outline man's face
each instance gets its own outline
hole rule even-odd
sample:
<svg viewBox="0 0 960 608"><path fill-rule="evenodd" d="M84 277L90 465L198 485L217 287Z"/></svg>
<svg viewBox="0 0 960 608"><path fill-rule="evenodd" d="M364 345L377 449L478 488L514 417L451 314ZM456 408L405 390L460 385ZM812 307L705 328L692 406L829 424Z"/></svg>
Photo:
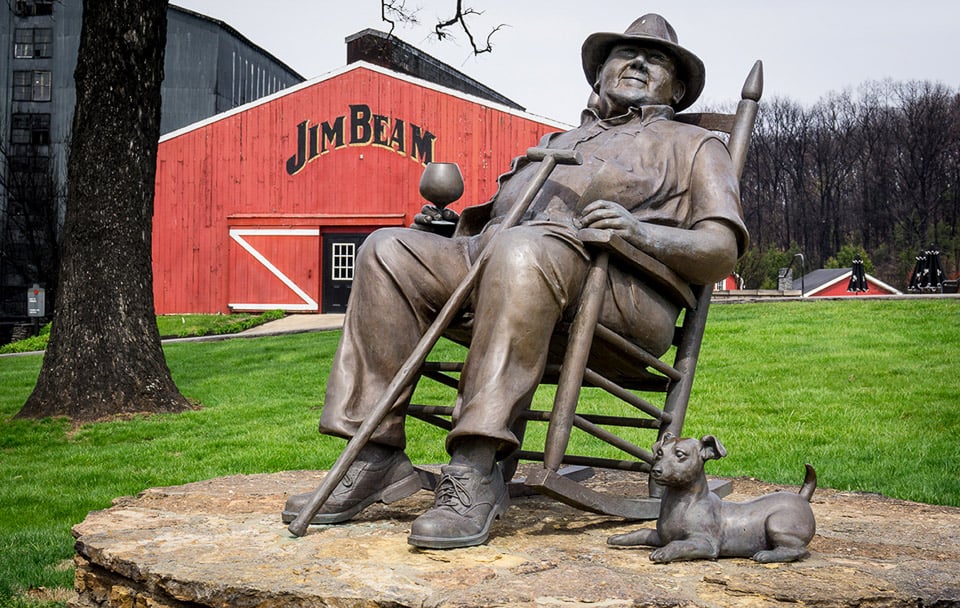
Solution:
<svg viewBox="0 0 960 608"><path fill-rule="evenodd" d="M666 53L656 48L627 43L614 46L610 52L598 75L601 114L605 116L621 114L631 107L639 107L647 105L672 105L684 95L684 85L676 77L677 69L674 60Z"/></svg>

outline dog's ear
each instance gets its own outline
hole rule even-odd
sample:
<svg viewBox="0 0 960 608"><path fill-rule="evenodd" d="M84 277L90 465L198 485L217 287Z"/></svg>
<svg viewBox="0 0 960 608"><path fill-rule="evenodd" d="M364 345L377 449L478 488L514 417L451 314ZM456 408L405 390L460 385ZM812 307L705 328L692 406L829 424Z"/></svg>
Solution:
<svg viewBox="0 0 960 608"><path fill-rule="evenodd" d="M720 441L714 435L705 435L700 440L701 448L700 448L702 460L718 459L726 456L726 450Z"/></svg>
<svg viewBox="0 0 960 608"><path fill-rule="evenodd" d="M667 431L663 435L658 441L653 444L652 449L654 454L667 442L676 438L671 432Z"/></svg>

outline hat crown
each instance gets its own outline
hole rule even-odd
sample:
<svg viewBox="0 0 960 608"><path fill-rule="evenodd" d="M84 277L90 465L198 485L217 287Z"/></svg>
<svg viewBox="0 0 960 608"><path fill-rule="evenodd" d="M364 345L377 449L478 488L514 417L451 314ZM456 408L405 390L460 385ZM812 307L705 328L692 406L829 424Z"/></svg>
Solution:
<svg viewBox="0 0 960 608"><path fill-rule="evenodd" d="M676 32L672 26L661 16L654 13L650 13L638 18L625 30L624 34L628 36L639 36L657 38L674 44L678 44L678 40Z"/></svg>

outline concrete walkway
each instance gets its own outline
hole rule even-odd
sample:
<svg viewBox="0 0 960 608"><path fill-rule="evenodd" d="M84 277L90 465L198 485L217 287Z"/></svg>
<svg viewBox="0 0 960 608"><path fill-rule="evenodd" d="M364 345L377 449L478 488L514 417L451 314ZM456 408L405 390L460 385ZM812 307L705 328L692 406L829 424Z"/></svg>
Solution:
<svg viewBox="0 0 960 608"><path fill-rule="evenodd" d="M207 336L163 339L163 343L199 342L204 341L215 341L238 338L251 338L320 331L338 330L342 327L344 315L340 314L294 314L275 321L266 323L239 333L211 335Z"/></svg>
<svg viewBox="0 0 960 608"><path fill-rule="evenodd" d="M278 335L282 334L334 330L342 328L344 318L344 314L294 314L247 330L234 335L236 337L254 337Z"/></svg>

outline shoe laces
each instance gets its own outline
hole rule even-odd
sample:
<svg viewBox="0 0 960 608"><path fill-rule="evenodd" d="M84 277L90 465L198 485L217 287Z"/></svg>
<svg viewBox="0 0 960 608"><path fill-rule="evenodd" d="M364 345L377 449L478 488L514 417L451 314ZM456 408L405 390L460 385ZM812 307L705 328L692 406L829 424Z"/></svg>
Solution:
<svg viewBox="0 0 960 608"><path fill-rule="evenodd" d="M458 507L470 507L472 503L470 495L462 478L448 474L444 474L441 478L437 486L435 493L435 506L447 506L455 509Z"/></svg>

